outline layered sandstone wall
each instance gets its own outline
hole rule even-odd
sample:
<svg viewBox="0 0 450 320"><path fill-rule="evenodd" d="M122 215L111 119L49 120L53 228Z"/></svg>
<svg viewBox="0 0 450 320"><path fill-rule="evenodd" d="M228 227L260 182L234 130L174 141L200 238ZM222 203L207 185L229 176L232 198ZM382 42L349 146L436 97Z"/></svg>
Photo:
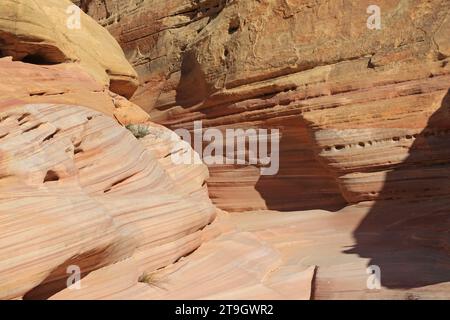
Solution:
<svg viewBox="0 0 450 320"><path fill-rule="evenodd" d="M427 123L431 115L447 103L445 98L450 85L449 71L450 22L448 1L377 1L381 14L381 30L367 28L369 1L324 1L312 2L303 0L225 1L218 0L198 1L93 1L81 1L83 8L109 30L120 43L128 59L140 75L141 83L132 100L146 110L154 120L174 128L192 128L194 120L203 120L203 127L234 128L281 128L280 172L274 176L261 176L252 167L212 166L209 180L211 196L220 207L236 211L247 209L268 208L282 210L316 208L337 208L363 200L425 196L436 193L448 193L447 187L432 187L437 165L442 167L448 155L445 142L448 130L446 123L437 129ZM416 139L424 137L433 145L433 156L418 156L414 164L402 165ZM391 195L381 191L387 174L398 167L404 167L390 183Z"/></svg>

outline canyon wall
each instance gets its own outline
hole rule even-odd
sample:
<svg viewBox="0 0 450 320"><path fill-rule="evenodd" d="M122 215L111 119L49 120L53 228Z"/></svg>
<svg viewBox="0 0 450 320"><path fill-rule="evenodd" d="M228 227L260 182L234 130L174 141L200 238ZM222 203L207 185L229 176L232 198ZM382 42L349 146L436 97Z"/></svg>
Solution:
<svg viewBox="0 0 450 320"><path fill-rule="evenodd" d="M173 129L184 128L194 131L194 122L201 120L204 128L280 129L280 169L275 176L262 176L257 165L210 165L209 195L218 207L234 212L265 209L284 211L315 209L309 212L278 213L270 211L231 215L238 230L251 234L275 251L284 261L274 269L289 276L304 274L313 267L311 299L382 299L448 299L450 264L448 234L450 229L449 202L449 175L450 3L443 0L411 0L377 1L375 8L373 1L243 0L155 1L149 0L119 1L79 0L81 7L110 31L118 41L140 78L140 85L131 100L149 113L152 119ZM367 284L367 268L375 266L381 271L381 288L372 291ZM201 267L207 253L212 264L216 259L211 249L201 248L191 258L190 263ZM192 269L171 272L168 279L191 281ZM174 285L169 297L184 297L183 286ZM253 298L268 290L266 286L250 292ZM241 241L227 237L227 246L232 247ZM221 247L223 236L209 244ZM337 215L330 215L317 209L335 210ZM198 292L209 292L206 284ZM191 291L187 296L200 297ZM379 7L380 21L375 17ZM293 287L285 286L286 293Z"/></svg>
<svg viewBox="0 0 450 320"><path fill-rule="evenodd" d="M229 128L280 128L280 171L275 176L260 176L255 166L211 165L209 184L211 198L221 208L232 211L255 209L289 210L322 208L336 210L348 204L367 200L413 198L448 194L448 183L442 178L439 184L434 183L436 173L446 175L448 123L444 121L434 124L427 121L442 107L448 107L447 93L450 86L450 68L448 64L450 53L450 22L448 1L423 1L415 0L377 1L381 15L381 29L368 28L367 24L372 12L367 11L372 1L314 1L300 0L226 1L216 0L194 1L181 0L163 1L79 1L82 8L109 30L118 41L140 77L140 86L131 100L148 112L153 120L173 128L193 128L193 121L202 120L204 127ZM416 150L414 160L407 158L413 145ZM393 169L395 173L386 186L386 177Z"/></svg>

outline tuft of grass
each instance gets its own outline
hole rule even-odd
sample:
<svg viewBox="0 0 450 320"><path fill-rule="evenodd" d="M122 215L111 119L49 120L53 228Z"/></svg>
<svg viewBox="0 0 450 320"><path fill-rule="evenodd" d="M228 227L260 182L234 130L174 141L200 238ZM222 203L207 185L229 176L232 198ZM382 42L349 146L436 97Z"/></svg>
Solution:
<svg viewBox="0 0 450 320"><path fill-rule="evenodd" d="M150 132L147 126L140 124L130 124L125 127L138 139L139 139L143 138L149 134L150 134Z"/></svg>
<svg viewBox="0 0 450 320"><path fill-rule="evenodd" d="M162 279L157 276L155 272L151 273L144 272L138 279L138 282L143 283L145 283L152 286L157 287L161 289L165 289L162 287L161 287L160 283Z"/></svg>

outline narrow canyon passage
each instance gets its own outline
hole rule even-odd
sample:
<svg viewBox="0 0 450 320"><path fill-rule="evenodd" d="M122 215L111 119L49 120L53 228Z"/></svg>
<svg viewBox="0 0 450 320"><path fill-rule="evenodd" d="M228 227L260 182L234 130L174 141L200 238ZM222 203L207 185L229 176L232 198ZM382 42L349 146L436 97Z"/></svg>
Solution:
<svg viewBox="0 0 450 320"><path fill-rule="evenodd" d="M446 0L378 0L375 7L371 0L194 0L3 0L0 18L0 85L0 299L302 299L450 299L450 2ZM215 163L203 155L213 138L223 152L214 151ZM199 147L195 138L197 123L202 127ZM188 142L179 132L193 138Z"/></svg>

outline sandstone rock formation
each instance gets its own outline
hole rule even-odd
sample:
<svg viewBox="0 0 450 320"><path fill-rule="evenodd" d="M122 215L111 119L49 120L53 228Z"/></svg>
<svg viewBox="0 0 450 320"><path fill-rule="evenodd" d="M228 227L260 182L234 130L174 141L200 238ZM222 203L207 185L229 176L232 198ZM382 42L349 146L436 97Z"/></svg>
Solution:
<svg viewBox="0 0 450 320"><path fill-rule="evenodd" d="M276 176L261 176L254 166L210 165L209 191L213 202L222 209L235 212L254 209L294 210L323 209L337 211L345 230L345 237L353 236L354 240L344 242L353 249L338 248L347 254L324 260L321 253L310 263L318 265L314 290L316 298L445 297L448 269L448 233L450 229L448 210L449 109L450 67L450 4L444 0L377 1L381 11L381 29L367 28L371 1L307 1L303 0L223 1L219 0L197 1L81 1L82 8L108 29L118 41L141 79L140 87L131 100L148 111L153 120L173 128L193 128L193 121L202 120L204 127L226 128L279 128L282 136L280 151L280 170ZM385 291L374 293L364 288L364 265L373 263L386 270ZM324 244L317 238L313 249L334 247L324 235ZM366 201L377 201L369 204L345 207ZM353 254L359 255L363 260L348 258ZM306 250L299 256L309 256ZM305 248L293 246L301 252Z"/></svg>
<svg viewBox="0 0 450 320"><path fill-rule="evenodd" d="M42 299L50 297L66 287L67 271L71 266L79 267L83 277L93 271L114 265L120 261L134 261L138 277L134 279L135 284L142 275L171 264L194 250L215 233L201 230L215 219L216 209L210 202L204 181L208 175L205 165L173 165L169 156L176 140L169 130L148 122L148 114L119 94L130 96L135 90L136 75L113 38L90 18L83 13L80 30L72 30L66 26L66 9L71 3L67 1L9 1L2 6L0 17L0 37L1 41L0 74L4 80L0 85L0 204L2 239L0 253L0 298ZM139 142L123 125L140 123L148 127L149 136ZM190 147L184 143L184 148L175 150L181 153L189 151ZM113 290L110 283L105 283L110 294Z"/></svg>
<svg viewBox="0 0 450 320"><path fill-rule="evenodd" d="M155 272L145 283L137 282L138 274L135 267L129 260L108 268L101 269L82 279L85 289L76 291L67 289L55 295L52 299L187 299L296 299L306 300L311 298L311 289L315 270L314 266L304 269L300 266L283 266L281 260L282 256L269 245L264 245L258 237L250 233L231 233L206 243L186 260L182 260L162 271ZM127 274L132 276L128 276L127 282L123 280ZM111 291L112 283L116 287Z"/></svg>
<svg viewBox="0 0 450 320"><path fill-rule="evenodd" d="M0 83L0 110L6 107L28 103L48 103L75 104L88 107L114 117L121 123L125 125L132 123L144 123L149 120L149 116L141 108L127 100L123 97L110 91L92 78L76 64L60 64L48 66L44 66L16 61L12 61L11 57L0 58L0 78L9 80Z"/></svg>
<svg viewBox="0 0 450 320"><path fill-rule="evenodd" d="M439 200L438 204L430 202L363 203L345 208L336 214L321 210L283 213L273 211L238 213L223 216L211 226L224 226L226 232L201 246L197 251L173 265L153 273L145 283L135 283L139 274L134 264L128 261L93 272L82 280L83 290L63 290L51 299L124 299L128 298L143 299L357 299L450 299L450 260L448 252L442 249L445 241L444 229L448 231L448 209L450 204L448 198ZM381 268L381 289L371 289L367 286L369 274L367 268L376 265ZM402 223L387 227L393 221L403 221ZM353 232L356 228L356 242Z"/></svg>
<svg viewBox="0 0 450 320"><path fill-rule="evenodd" d="M146 148L112 118L89 109L75 106L46 104L30 104L2 110L0 128L0 151L2 156L0 163L0 199L2 242L0 272L0 298L46 298L66 287L67 267L71 265L79 265L83 275L126 258L135 260L141 273L150 272L170 264L200 246L203 238L201 229L214 219L215 209L208 197L203 181L207 176L206 168L202 165L187 166L175 175L159 153ZM150 129L149 142L167 144L159 130Z"/></svg>
<svg viewBox="0 0 450 320"><path fill-rule="evenodd" d="M113 34L117 42L88 15L82 14L81 29L66 28L68 1L7 0L0 16L0 74L5 81L0 84L0 298L7 299L251 299L450 299L450 222L449 145L450 121L450 4L445 0L380 0L381 30L367 28L369 1L229 0L77 0L73 1ZM258 165L210 165L209 172L204 164L175 164L170 156L190 153L192 148L163 126L193 130L195 120L202 120L204 127L280 129L280 169L275 176L261 176ZM83 271L80 290L67 289L68 266L77 266ZM372 289L367 285L369 265L381 269L381 288ZM149 133L139 140L121 125L141 124ZM125 58L135 67L138 77Z"/></svg>

